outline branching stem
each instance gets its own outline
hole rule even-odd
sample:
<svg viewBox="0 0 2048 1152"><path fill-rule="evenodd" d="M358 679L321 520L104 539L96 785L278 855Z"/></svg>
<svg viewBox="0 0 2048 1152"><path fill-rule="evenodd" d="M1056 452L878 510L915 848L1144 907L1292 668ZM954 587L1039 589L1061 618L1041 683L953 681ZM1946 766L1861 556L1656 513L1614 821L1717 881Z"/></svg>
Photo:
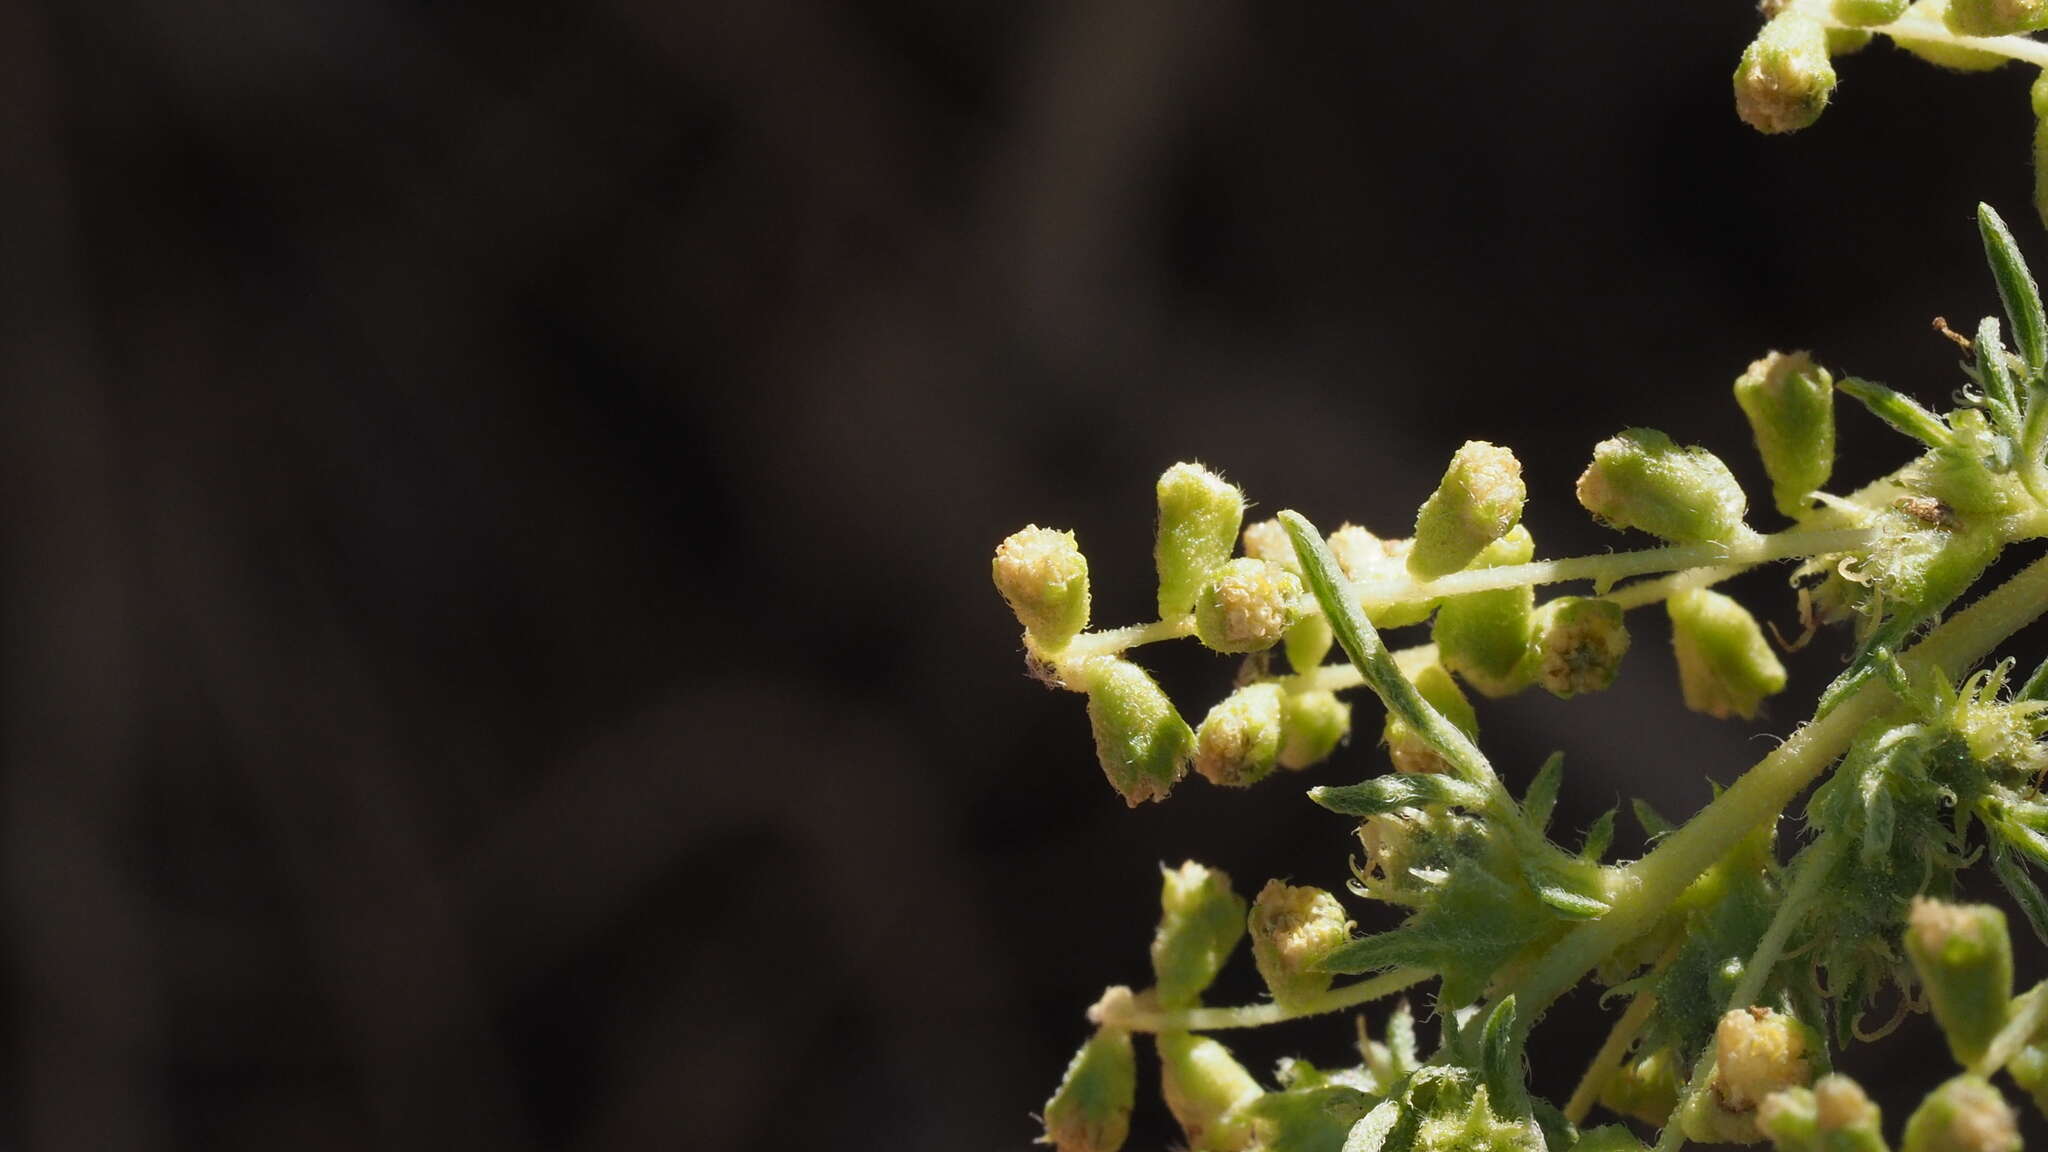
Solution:
<svg viewBox="0 0 2048 1152"><path fill-rule="evenodd" d="M1434 974L1423 969L1399 968L1360 982L1331 989L1319 995L1288 1005L1272 1002L1234 1007L1201 1007L1171 1011L1119 1007L1141 1003L1127 996L1106 997L1088 1011L1089 1021L1135 1032L1187 1031L1198 1032L1261 1026L1336 1012L1388 997L1431 978Z"/></svg>

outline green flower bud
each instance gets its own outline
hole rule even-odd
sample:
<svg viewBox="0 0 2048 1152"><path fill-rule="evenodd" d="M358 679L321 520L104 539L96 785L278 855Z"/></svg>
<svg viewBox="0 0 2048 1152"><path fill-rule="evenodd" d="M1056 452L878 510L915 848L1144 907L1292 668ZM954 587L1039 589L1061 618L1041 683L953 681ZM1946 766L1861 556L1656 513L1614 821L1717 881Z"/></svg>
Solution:
<svg viewBox="0 0 2048 1152"><path fill-rule="evenodd" d="M1753 719L1762 700L1784 689L1788 675L1753 616L1731 597L1706 589L1687 589L1671 596L1665 604L1673 626L1673 643L1686 707L1722 719L1732 716Z"/></svg>
<svg viewBox="0 0 2048 1152"><path fill-rule="evenodd" d="M1959 35L1977 37L2001 36L2034 31L2048 26L2048 0L1950 0L1943 18L1949 30Z"/></svg>
<svg viewBox="0 0 2048 1152"><path fill-rule="evenodd" d="M1896 35L1892 38L1897 46L1937 66L1957 71L1972 72L1996 69L2007 62L2007 57L1977 49L1962 47L1946 41L1929 40ZM1909 12L1918 18L1946 23L1950 0L1920 0L1910 6Z"/></svg>
<svg viewBox="0 0 2048 1152"><path fill-rule="evenodd" d="M1207 1037L1168 1031L1159 1035L1156 1042L1161 1061L1163 1095L1168 1107L1185 1134L1190 1152L1238 1152L1249 1145L1253 1129L1244 1111L1265 1093L1258 1083L1221 1043Z"/></svg>
<svg viewBox="0 0 2048 1152"><path fill-rule="evenodd" d="M1609 1079L1600 1096L1602 1106L1618 1114L1635 1118L1653 1125L1663 1125L1677 1105L1682 1082L1676 1053L1670 1047L1660 1047L1627 1062Z"/></svg>
<svg viewBox="0 0 2048 1152"><path fill-rule="evenodd" d="M1994 1086L1982 1078L1965 1075L1950 1079L1930 1094L1907 1121L1901 1152L2020 1152L2022 1145L2014 1112Z"/></svg>
<svg viewBox="0 0 2048 1152"><path fill-rule="evenodd" d="M1155 545L1155 562L1159 581L1158 606L1162 619L1169 619L1192 611L1199 590L1210 574L1230 558L1242 518L1245 501L1240 490L1197 463L1178 463L1164 472L1156 485L1159 515Z"/></svg>
<svg viewBox="0 0 2048 1152"><path fill-rule="evenodd" d="M2024 1045L2007 1065L2007 1071L2016 1085L2029 1094L2038 1110L2048 1114L2048 1048L2036 1043Z"/></svg>
<svg viewBox="0 0 2048 1152"><path fill-rule="evenodd" d="M1739 117L1758 131L1775 134L1796 131L1812 124L1825 108L1837 79L1829 60L1827 31L1820 23L1796 11L1785 11L1768 21L1744 53L1732 80Z"/></svg>
<svg viewBox="0 0 2048 1152"><path fill-rule="evenodd" d="M1246 525L1241 536L1244 555L1272 563L1299 575L1299 562L1291 541L1284 527L1276 517Z"/></svg>
<svg viewBox="0 0 2048 1152"><path fill-rule="evenodd" d="M1267 776L1274 768L1283 739L1283 692L1276 683L1256 683L1242 687L1212 708L1195 733L1194 769L1212 784L1227 787L1246 787Z"/></svg>
<svg viewBox="0 0 2048 1152"><path fill-rule="evenodd" d="M1772 481L1775 507L1788 517L1798 517L1809 508L1814 493L1825 485L1830 476L1835 452L1835 434L1832 377L1804 352L1786 353L1772 352L1754 362L1734 384L1734 396L1747 417L1766 470Z"/></svg>
<svg viewBox="0 0 2048 1152"><path fill-rule="evenodd" d="M1834 0L1832 7L1833 16L1844 23L1860 27L1874 27L1892 23L1905 14L1909 0Z"/></svg>
<svg viewBox="0 0 2048 1152"><path fill-rule="evenodd" d="M1620 606L1610 601L1567 596L1550 600L1537 610L1534 620L1536 675L1543 687L1561 699L1609 688L1631 643Z"/></svg>
<svg viewBox="0 0 2048 1152"><path fill-rule="evenodd" d="M1036 646L1048 652L1056 652L1088 625L1090 605L1088 566L1073 534L1031 525L1005 539L997 548L993 562L993 580Z"/></svg>
<svg viewBox="0 0 2048 1152"><path fill-rule="evenodd" d="M1378 538L1362 526L1344 524L1328 537L1328 546L1349 580L1368 585L1406 579L1408 558L1414 545L1412 540L1391 540ZM1415 624L1427 619L1436 606L1435 601L1378 606L1367 610L1367 619L1379 630Z"/></svg>
<svg viewBox="0 0 2048 1152"><path fill-rule="evenodd" d="M1247 557L1228 561L1212 573L1199 590L1194 610L1197 635L1205 645L1219 652L1240 653L1262 651L1277 644L1302 615L1303 588L1299 579L1287 570L1264 560Z"/></svg>
<svg viewBox="0 0 2048 1152"><path fill-rule="evenodd" d="M1743 522L1746 506L1744 494L1726 465L1703 447L1680 447L1662 432L1637 427L1597 444L1592 462L1576 483L1579 502L1603 523L1616 528L1634 528L1676 543L1731 541L1746 531Z"/></svg>
<svg viewBox="0 0 2048 1152"><path fill-rule="evenodd" d="M1881 1134L1880 1112L1856 1082L1838 1074L1821 1077L1811 1089L1793 1087L1766 1096L1757 1111L1757 1126L1779 1152L1890 1152Z"/></svg>
<svg viewBox="0 0 2048 1152"><path fill-rule="evenodd" d="M1520 463L1510 450L1482 441L1468 441L1456 452L1440 484L1418 511L1413 546L1405 562L1409 572L1420 579L1434 579L1463 569L1488 546L1518 524L1526 497Z"/></svg>
<svg viewBox="0 0 2048 1152"><path fill-rule="evenodd" d="M1162 869L1161 917L1151 948L1159 1006L1171 1010L1191 1005L1211 983L1245 932L1246 903L1232 891L1230 879L1226 873L1189 861L1176 870Z"/></svg>
<svg viewBox="0 0 2048 1152"><path fill-rule="evenodd" d="M1098 759L1111 785L1134 807L1141 802L1164 799L1185 772L1193 744L1193 734L1158 684L1140 667L1118 658L1091 660L1082 671Z"/></svg>
<svg viewBox="0 0 2048 1152"><path fill-rule="evenodd" d="M1526 587L1471 593L1447 599L1438 611L1432 634L1443 664L1489 698L1510 695L1528 686L1534 674L1530 653L1533 636L1534 592ZM1534 541L1524 526L1519 526L1484 550L1474 564L1481 568L1527 563L1534 555Z"/></svg>
<svg viewBox="0 0 2048 1152"><path fill-rule="evenodd" d="M1283 768L1299 770L1315 765L1330 756L1350 731L1350 707L1329 690L1311 690L1286 694L1283 700L1283 741L1278 761Z"/></svg>
<svg viewBox="0 0 2048 1152"><path fill-rule="evenodd" d="M1054 1145L1058 1152L1117 1152L1126 1140L1135 1094L1135 1059L1129 1034L1121 1029L1101 1028L1078 1051L1068 1066L1059 1087L1044 1108L1045 1142Z"/></svg>
<svg viewBox="0 0 2048 1152"><path fill-rule="evenodd" d="M1810 1030L1794 1019L1767 1008L1752 1007L1728 1011L1718 1022L1715 1035L1715 1062L1710 1081L1712 1091L1698 1094L1680 1119L1687 1137L1705 1143L1754 1143L1763 1137L1756 1124L1756 1110L1766 1097L1786 1089L1810 1084L1813 1076L1808 1052L1813 1040Z"/></svg>
<svg viewBox="0 0 2048 1152"><path fill-rule="evenodd" d="M1318 668L1334 643L1334 635L1327 619L1319 614L1302 617L1287 633L1283 641L1289 664L1297 673L1306 673Z"/></svg>
<svg viewBox="0 0 2048 1152"><path fill-rule="evenodd" d="M1478 728L1476 712L1451 675L1439 664L1431 664L1415 675L1413 682L1424 699L1468 736L1476 739ZM1389 712L1384 723L1383 738L1395 769L1402 773L1438 774L1450 771L1450 767L1433 747L1396 715Z"/></svg>
<svg viewBox="0 0 2048 1152"><path fill-rule="evenodd" d="M1288 885L1273 879L1259 893L1250 912L1249 929L1255 962L1275 1001L1283 1005L1295 1004L1324 992L1332 985L1333 975L1313 970L1324 955L1350 938L1351 924L1342 905L1330 893L1314 887Z"/></svg>
<svg viewBox="0 0 2048 1152"><path fill-rule="evenodd" d="M1933 1012L1959 1065L1974 1065L2004 1024L2012 996L2013 964L2012 949L2004 914L1995 906L1956 904L1916 896L1912 903L1903 943L1930 1000Z"/></svg>

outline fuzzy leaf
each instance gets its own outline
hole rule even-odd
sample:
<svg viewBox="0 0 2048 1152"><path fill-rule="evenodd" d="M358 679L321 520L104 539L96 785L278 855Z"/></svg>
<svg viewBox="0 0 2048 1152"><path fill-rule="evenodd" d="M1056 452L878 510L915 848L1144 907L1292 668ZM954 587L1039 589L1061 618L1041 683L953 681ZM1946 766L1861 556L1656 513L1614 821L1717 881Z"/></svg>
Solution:
<svg viewBox="0 0 2048 1152"><path fill-rule="evenodd" d="M1978 205L1978 219L1987 259L2012 328L2016 345L2029 367L2038 372L2048 365L2048 318L2044 313L2039 291L2011 233L1997 212L1987 204Z"/></svg>
<svg viewBox="0 0 2048 1152"><path fill-rule="evenodd" d="M2022 864L2011 856L2003 844L1994 841L1991 850L1991 861L1995 875L2011 895L2039 939L2048 944L2048 900Z"/></svg>
<svg viewBox="0 0 2048 1152"><path fill-rule="evenodd" d="M1315 803L1337 813L1361 817L1382 814L1405 808L1432 806L1455 806L1475 808L1485 804L1485 793L1476 787L1442 775L1418 774L1389 774L1352 785L1315 787L1308 792L1309 798Z"/></svg>
<svg viewBox="0 0 2048 1152"><path fill-rule="evenodd" d="M1655 840L1667 835L1676 829L1675 825L1659 813L1645 800L1639 798L1632 800L1632 811L1639 825L1650 840Z"/></svg>
<svg viewBox="0 0 2048 1152"><path fill-rule="evenodd" d="M1615 827L1616 810L1610 808L1595 819L1586 832L1579 855L1584 859L1598 862L1612 845Z"/></svg>
<svg viewBox="0 0 2048 1152"><path fill-rule="evenodd" d="M1940 418L1911 398L1883 384L1855 377L1846 377L1837 384L1838 389L1859 401L1875 415L1898 431L1931 447L1944 447L1952 440L1952 433Z"/></svg>
<svg viewBox="0 0 2048 1152"><path fill-rule="evenodd" d="M1531 827L1540 832L1547 827L1561 786L1564 756L1560 750L1547 758L1530 784L1522 801L1523 812Z"/></svg>

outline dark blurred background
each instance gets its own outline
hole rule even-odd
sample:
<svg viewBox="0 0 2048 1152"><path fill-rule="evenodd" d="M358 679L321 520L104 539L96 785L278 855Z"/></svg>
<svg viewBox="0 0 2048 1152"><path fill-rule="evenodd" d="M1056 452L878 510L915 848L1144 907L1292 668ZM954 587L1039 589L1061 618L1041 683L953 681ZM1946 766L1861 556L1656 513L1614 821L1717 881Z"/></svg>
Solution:
<svg viewBox="0 0 2048 1152"><path fill-rule="evenodd" d="M1361 738L1315 774L1228 795L1191 780L1169 803L1127 812L1095 768L1079 700L1035 686L986 572L995 541L1028 521L1075 528L1094 562L1099 622L1147 616L1152 478L1176 458L1211 462L1262 503L1398 534L1461 439L1509 442L1527 463L1533 529L1550 555L1618 546L1574 508L1569 487L1595 439L1639 422L1712 446L1760 482L1728 382L1764 349L1793 346L1940 401L1960 381L1932 315L1966 328L1995 304L1970 213L1989 198L2048 256L2029 204L2027 75L1950 76L1881 46L1844 62L1834 110L1797 140L1758 137L1734 118L1727 79L1757 20L1745 4L1496 6L1074 0L1044 3L601 2L586 6L121 1L0 4L0 494L5 621L0 728L0 1144L23 1148L1022 1148L1102 986L1143 980L1160 861L1220 864L1250 893L1269 874L1338 887L1351 842L1299 789L1379 771L1376 707L1359 705ZM1570 706L1531 696L1482 709L1488 747L1518 788L1552 747L1568 752L1567 827L1637 793L1682 816L1799 718L1718 724L1679 709L1659 614L1644 613L1623 684ZM1581 994L1546 1025L1537 1083L1561 1095L1604 1027ZM1174 649L1147 656L1195 719L1230 681L1231 662ZM1332 1021L1245 1040L1247 1058L1343 1058L1350 1029ZM1894 463L1901 443L1856 413L1843 416L1846 483ZM1903 1094L1946 1075L1925 1029L1870 1075ZM1779 574L1747 581L1766 617L1794 622ZM1795 661L1808 691L1839 664L1825 643ZM1175 1139L1147 1102L1133 1146ZM1252 998L1257 978L1233 968L1216 998Z"/></svg>

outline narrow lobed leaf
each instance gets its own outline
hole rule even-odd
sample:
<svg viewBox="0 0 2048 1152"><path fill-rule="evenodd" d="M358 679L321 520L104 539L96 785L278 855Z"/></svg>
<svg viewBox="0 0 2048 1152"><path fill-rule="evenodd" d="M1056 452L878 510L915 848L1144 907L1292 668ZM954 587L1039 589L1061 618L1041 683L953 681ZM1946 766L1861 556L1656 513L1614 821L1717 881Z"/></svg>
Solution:
<svg viewBox="0 0 2048 1152"><path fill-rule="evenodd" d="M1990 205L1979 203L1978 220L1987 258L2010 324L2018 350L2029 368L2038 373L2048 365L2048 323L2037 286L2008 228L2000 216Z"/></svg>
<svg viewBox="0 0 2048 1152"><path fill-rule="evenodd" d="M1855 377L1848 377L1837 383L1838 389L1856 399L1874 414L1898 431L1931 447L1945 447L1953 436L1947 426L1934 414L1911 398L1883 384Z"/></svg>
<svg viewBox="0 0 2048 1152"><path fill-rule="evenodd" d="M1422 774L1390 774L1352 785L1316 787L1309 791L1309 797L1316 804L1337 813L1361 817L1382 814L1405 808L1432 806L1455 806L1475 808L1485 804L1486 795L1481 789L1447 776Z"/></svg>
<svg viewBox="0 0 2048 1152"><path fill-rule="evenodd" d="M1564 757L1563 751L1556 751L1546 759L1525 793L1522 804L1525 817L1530 826L1539 832L1546 828L1555 805L1561 785Z"/></svg>

